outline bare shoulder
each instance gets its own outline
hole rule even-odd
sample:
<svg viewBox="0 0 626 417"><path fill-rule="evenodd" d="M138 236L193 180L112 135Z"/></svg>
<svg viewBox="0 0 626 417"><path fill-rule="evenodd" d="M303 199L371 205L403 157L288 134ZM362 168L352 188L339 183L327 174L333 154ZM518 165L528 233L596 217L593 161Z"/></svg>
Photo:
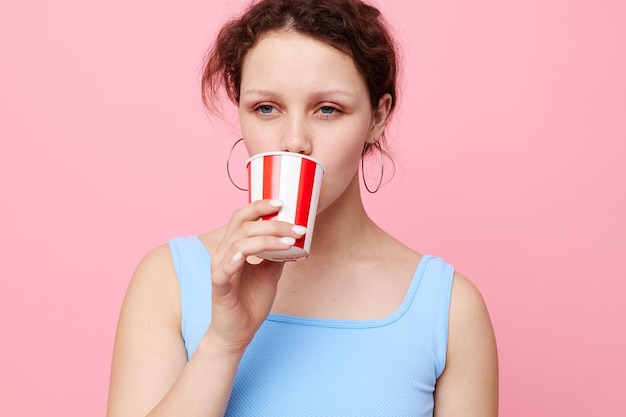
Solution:
<svg viewBox="0 0 626 417"><path fill-rule="evenodd" d="M159 275L168 275L175 272L174 271L170 248L168 244L164 244L151 250L141 259L135 271L133 279L143 276L143 272L159 272Z"/></svg>
<svg viewBox="0 0 626 417"><path fill-rule="evenodd" d="M182 370L186 361L186 354L180 330L181 317L179 289L173 262L168 245L163 245L149 252L139 263L130 282L119 317L113 356L109 394L108 415L145 415L165 394Z"/></svg>
<svg viewBox="0 0 626 417"><path fill-rule="evenodd" d="M179 288L169 245L165 244L154 249L144 256L137 266L129 284L120 315L117 335L118 339L127 337L132 338L142 335L149 337L158 337L164 333L179 332L181 319Z"/></svg>
<svg viewBox="0 0 626 417"><path fill-rule="evenodd" d="M477 355L488 361L496 358L496 344L492 324L486 304L480 292L472 282L461 274L455 272L452 288L449 321L449 339L447 363L451 367L457 364L457 358L464 359L466 355Z"/></svg>
<svg viewBox="0 0 626 417"><path fill-rule="evenodd" d="M472 321L489 319L486 305L481 294L478 289L469 279L457 272L455 272L452 286L451 307L450 315L453 316L455 321L462 320L471 322Z"/></svg>
<svg viewBox="0 0 626 417"><path fill-rule="evenodd" d="M124 304L125 309L133 306L133 304L145 302L151 304L158 305L161 311L175 316L180 314L178 284L169 245L165 244L154 249L147 254L139 263L134 273L129 286Z"/></svg>
<svg viewBox="0 0 626 417"><path fill-rule="evenodd" d="M483 355L486 360L496 359L496 348L495 337L489 313L485 302L478 288L468 279L455 271L452 287L449 320L449 340L447 361L450 366L455 365L457 357L464 358L465 355Z"/></svg>
<svg viewBox="0 0 626 417"><path fill-rule="evenodd" d="M496 342L487 307L477 287L469 280L459 273L455 273L452 288L449 321L449 337L445 370L437 382L435 394L435 416L497 416L498 402L498 366Z"/></svg>

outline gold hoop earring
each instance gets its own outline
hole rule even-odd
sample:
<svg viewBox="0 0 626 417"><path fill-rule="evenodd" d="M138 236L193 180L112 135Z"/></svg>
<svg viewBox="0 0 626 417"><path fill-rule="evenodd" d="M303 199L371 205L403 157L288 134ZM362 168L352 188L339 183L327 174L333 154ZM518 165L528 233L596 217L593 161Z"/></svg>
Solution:
<svg viewBox="0 0 626 417"><path fill-rule="evenodd" d="M228 177L232 185L236 187L238 189L242 191L248 191L248 189L238 186L234 181L231 176L230 169L230 160L234 149L242 140L243 142L243 138L240 138L234 143L229 152L226 164L226 168Z"/></svg>
<svg viewBox="0 0 626 417"><path fill-rule="evenodd" d="M366 152L370 145L366 143L363 150L361 157L361 170L363 182L366 189L369 193L374 194L380 189L382 182L384 174L385 166L385 162L384 153L380 144L378 141L375 141L373 145L377 148L381 156L381 174L377 186L374 190L371 190L367 184L365 177L364 168L364 156Z"/></svg>

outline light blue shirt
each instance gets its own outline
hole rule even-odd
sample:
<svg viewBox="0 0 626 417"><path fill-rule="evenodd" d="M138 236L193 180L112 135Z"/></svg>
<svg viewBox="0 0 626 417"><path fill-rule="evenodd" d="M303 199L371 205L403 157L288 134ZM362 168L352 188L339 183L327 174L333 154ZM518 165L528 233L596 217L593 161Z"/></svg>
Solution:
<svg viewBox="0 0 626 417"><path fill-rule="evenodd" d="M337 320L304 318L271 313L258 331L245 353L239 366L225 416L286 416L359 416L433 416L433 396L436 380L444 370L447 346L448 320L453 268L441 259L425 254L417 267L408 290L400 307L388 317L374 320ZM197 237L175 238L169 243L180 286L182 315L182 333L189 358L193 355L211 320L211 298L210 255Z"/></svg>

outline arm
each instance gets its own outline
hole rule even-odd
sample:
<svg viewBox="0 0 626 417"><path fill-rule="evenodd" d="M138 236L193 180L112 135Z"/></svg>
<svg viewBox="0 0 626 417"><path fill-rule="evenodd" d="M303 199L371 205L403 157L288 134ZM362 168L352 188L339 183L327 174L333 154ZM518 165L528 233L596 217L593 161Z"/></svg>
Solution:
<svg viewBox="0 0 626 417"><path fill-rule="evenodd" d="M275 221L257 221L261 216L275 213L281 208L277 202L260 201L248 205L236 211L224 232L212 258L211 272L212 286L212 320L193 357L187 362L184 344L181 334L181 311L178 283L168 246L163 246L150 253L139 265L130 283L120 316L114 350L107 417L177 416L223 416L229 399L237 368L247 346L271 309L283 264L264 261L257 265L249 265L245 260L247 256L266 250L287 249L302 233L287 223ZM286 241L280 237L292 239Z"/></svg>
<svg viewBox="0 0 626 417"><path fill-rule="evenodd" d="M202 342L192 360L188 364L180 327L181 316L178 285L168 246L163 246L150 253L139 265L131 281L121 312L117 332L113 358L107 417L178 415L222 415L228 399L240 355L226 352L217 348L218 344L212 344L208 335Z"/></svg>
<svg viewBox="0 0 626 417"><path fill-rule="evenodd" d="M435 417L496 417L498 413L498 369L496 343L490 319L481 295L471 282L459 274L455 274L452 290L449 323L449 338L445 370L438 380L435 389Z"/></svg>

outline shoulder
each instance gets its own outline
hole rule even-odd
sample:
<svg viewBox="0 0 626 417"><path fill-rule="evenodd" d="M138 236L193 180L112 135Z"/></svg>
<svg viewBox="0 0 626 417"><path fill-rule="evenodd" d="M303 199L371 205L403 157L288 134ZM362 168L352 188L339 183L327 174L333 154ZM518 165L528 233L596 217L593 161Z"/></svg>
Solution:
<svg viewBox="0 0 626 417"><path fill-rule="evenodd" d="M452 355L462 353L466 350L476 348L487 349L495 355L495 339L489 314L483 298L476 286L468 279L455 271L452 286L452 290L450 303L448 359L453 359ZM477 343L473 344L467 342L473 340Z"/></svg>
<svg viewBox="0 0 626 417"><path fill-rule="evenodd" d="M168 244L163 244L149 251L140 261L135 271L135 274L150 271L156 272L159 271L163 273L166 272L161 268L172 264L170 249Z"/></svg>
<svg viewBox="0 0 626 417"><path fill-rule="evenodd" d="M145 282L159 283L163 284L163 281L167 281L175 274L173 264L170 248L168 244L164 244L148 252L140 261L136 268L131 281L131 285L136 284L141 284Z"/></svg>
<svg viewBox="0 0 626 417"><path fill-rule="evenodd" d="M436 409L444 415L458 416L497 416L498 376L497 351L495 338L487 307L477 287L463 275L455 272L452 287L449 318L449 338L444 372L437 382L436 398Z"/></svg>
<svg viewBox="0 0 626 417"><path fill-rule="evenodd" d="M168 245L162 245L146 254L136 268L127 290L120 314L116 333L112 364L109 394L109 415L118 415L123 408L134 407L141 410L141 416L165 394L183 368L186 361L185 347L181 337L181 316L177 282L172 259Z"/></svg>
<svg viewBox="0 0 626 417"><path fill-rule="evenodd" d="M467 320L475 320L488 317L485 303L481 294L478 289L469 279L457 272L455 272L453 277L451 303L451 313L456 319Z"/></svg>
<svg viewBox="0 0 626 417"><path fill-rule="evenodd" d="M148 314L155 312L164 313L176 321L180 316L180 310L178 292L178 284L169 245L164 244L148 252L141 260L136 268L129 285L124 303L124 308L137 313L141 310Z"/></svg>

